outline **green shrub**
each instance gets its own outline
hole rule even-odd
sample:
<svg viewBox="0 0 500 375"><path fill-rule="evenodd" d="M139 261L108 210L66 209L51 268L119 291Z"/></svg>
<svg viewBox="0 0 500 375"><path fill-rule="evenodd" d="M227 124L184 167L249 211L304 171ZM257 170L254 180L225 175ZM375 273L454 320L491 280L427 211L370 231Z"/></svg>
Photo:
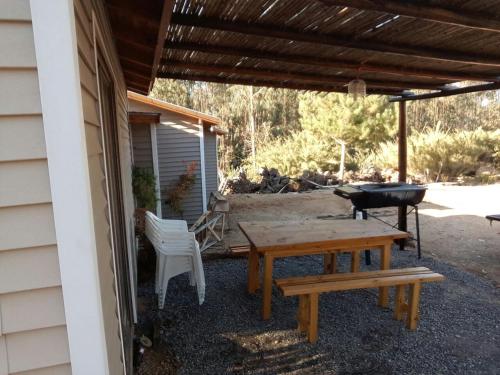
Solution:
<svg viewBox="0 0 500 375"><path fill-rule="evenodd" d="M431 180L438 178L446 180L465 175L474 175L482 162L498 166L500 153L500 130L494 131L486 131L480 128L472 131L463 130L454 132L448 132L441 130L439 125L432 129L428 128L421 132L414 132L408 139L408 165L409 173L425 175ZM397 141L380 144L379 148L365 156L359 155L358 163L364 167L374 166L380 168L397 168L398 164L397 154L398 148Z"/></svg>
<svg viewBox="0 0 500 375"><path fill-rule="evenodd" d="M148 210L152 210L156 208L156 180L155 176L151 170L147 168L134 167L132 173L132 180L133 192L136 199L137 207L139 208L143 208Z"/></svg>

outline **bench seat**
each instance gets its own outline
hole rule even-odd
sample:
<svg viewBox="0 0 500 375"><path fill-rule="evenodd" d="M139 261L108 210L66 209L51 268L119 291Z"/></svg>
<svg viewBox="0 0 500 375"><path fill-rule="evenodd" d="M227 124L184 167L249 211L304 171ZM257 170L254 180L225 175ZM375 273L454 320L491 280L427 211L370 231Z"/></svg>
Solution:
<svg viewBox="0 0 500 375"><path fill-rule="evenodd" d="M401 321L405 312L407 313L407 327L412 330L416 329L418 318L418 307L420 295L421 284L425 282L442 281L444 276L425 267L413 267L415 268L396 269L361 272L294 277L275 280L275 283L284 296L299 296L298 327L301 332L306 332L310 342L315 342L317 338L317 329L319 294L330 292L396 286L394 318ZM410 288L407 296L405 292L406 287Z"/></svg>

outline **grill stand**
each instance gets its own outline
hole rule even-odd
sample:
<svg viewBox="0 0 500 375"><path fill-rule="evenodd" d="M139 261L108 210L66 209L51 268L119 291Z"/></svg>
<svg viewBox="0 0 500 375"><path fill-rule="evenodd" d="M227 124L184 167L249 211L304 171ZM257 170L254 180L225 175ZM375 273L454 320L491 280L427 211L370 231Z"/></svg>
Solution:
<svg viewBox="0 0 500 375"><path fill-rule="evenodd" d="M368 216L368 214L366 210L357 210L356 207L353 206L353 219L358 220L367 220ZM371 251L369 250L365 250L365 264L367 265L371 265ZM362 213L362 217L360 218L358 218L357 213L358 212Z"/></svg>
<svg viewBox="0 0 500 375"><path fill-rule="evenodd" d="M358 209L353 205L353 219L358 220L367 220L368 216L370 216L394 228L398 225L398 229L407 232L407 222L406 217L413 211L415 211L416 237L417 238L410 238L416 240L417 246L418 259L421 259L421 250L420 231L419 218L418 205L414 205L412 211L411 209L408 213L406 204L404 207L399 207L399 211L400 210L405 213L404 218L404 230L399 226L400 222L399 221L397 225L393 225L373 215L369 215L366 209ZM365 250L365 264L370 266L371 262L371 254L370 250ZM400 247L400 250L404 250L405 241L402 239L399 243ZM357 212L362 213L362 218L357 218Z"/></svg>

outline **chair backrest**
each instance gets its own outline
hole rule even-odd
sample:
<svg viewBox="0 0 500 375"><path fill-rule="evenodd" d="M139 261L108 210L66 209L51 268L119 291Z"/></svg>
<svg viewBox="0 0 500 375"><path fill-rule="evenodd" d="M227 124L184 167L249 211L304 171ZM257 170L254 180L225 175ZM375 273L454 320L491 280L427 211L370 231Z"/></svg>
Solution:
<svg viewBox="0 0 500 375"><path fill-rule="evenodd" d="M145 234L146 236L155 248L159 248L161 245L161 232L160 218L159 218L151 212L147 211L145 215L146 219L145 228Z"/></svg>
<svg viewBox="0 0 500 375"><path fill-rule="evenodd" d="M179 233L188 233L187 221L181 220L176 220L162 219L157 217L156 215L149 211L145 212L145 234L155 248L160 249L166 237L170 237L174 242L176 237L177 236L172 237L172 234Z"/></svg>

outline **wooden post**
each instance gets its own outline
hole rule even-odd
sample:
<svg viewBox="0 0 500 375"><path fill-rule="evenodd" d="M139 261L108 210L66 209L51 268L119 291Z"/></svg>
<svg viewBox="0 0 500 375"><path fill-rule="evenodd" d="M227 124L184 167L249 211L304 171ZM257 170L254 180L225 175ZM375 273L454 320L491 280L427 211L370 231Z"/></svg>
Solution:
<svg viewBox="0 0 500 375"><path fill-rule="evenodd" d="M407 137L406 114L406 102L402 101L403 102L399 102L399 129L398 152L398 160L399 178L399 182L406 183L407 173ZM398 229L403 231L407 231L407 206L403 206L398 208ZM399 243L400 247L400 251L404 249L405 239L401 239Z"/></svg>

